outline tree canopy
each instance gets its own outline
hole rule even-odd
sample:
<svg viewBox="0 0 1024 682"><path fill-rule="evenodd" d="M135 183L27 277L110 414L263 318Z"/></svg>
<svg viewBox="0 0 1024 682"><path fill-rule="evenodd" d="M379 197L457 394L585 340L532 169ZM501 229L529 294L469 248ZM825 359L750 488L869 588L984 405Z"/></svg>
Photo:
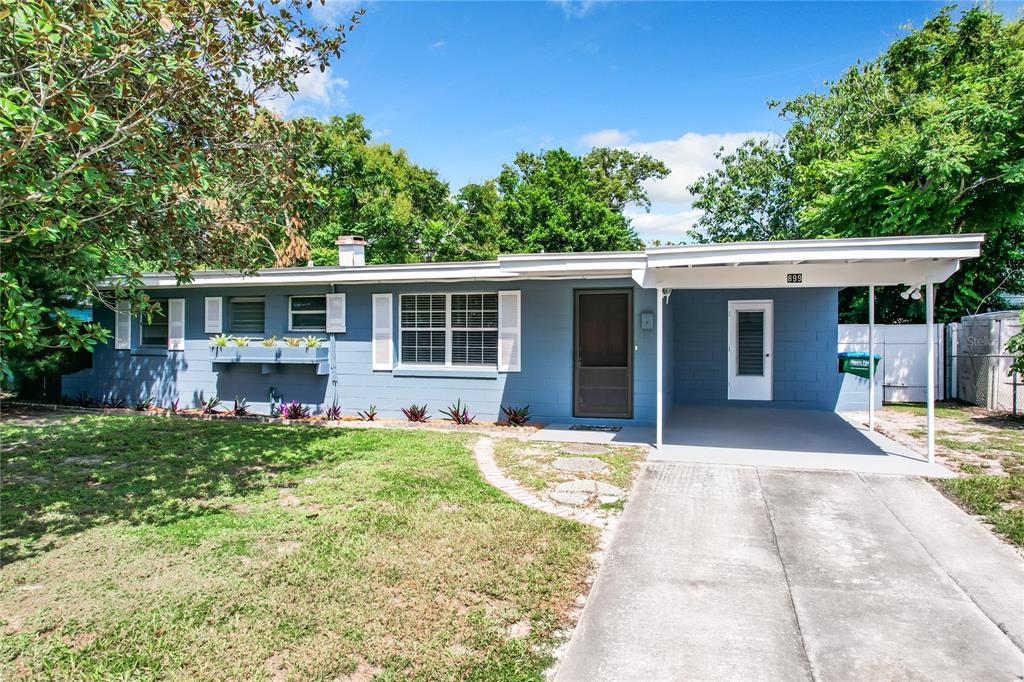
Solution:
<svg viewBox="0 0 1024 682"><path fill-rule="evenodd" d="M937 319L952 320L999 304L999 292L1024 290L1024 21L1010 21L983 7L968 8L956 21L949 7L893 44L879 59L853 67L823 92L808 93L785 103L771 103L792 126L780 141L749 141L734 154L722 156L723 167L699 179L690 189L699 196L695 206L706 210L692 235L699 240L777 239L986 232L981 258L963 262L961 270L937 290ZM880 320L891 322L922 319L922 302L903 301L895 291L880 292ZM845 291L844 316L859 320L866 302L863 291Z"/></svg>
<svg viewBox="0 0 1024 682"><path fill-rule="evenodd" d="M668 175L667 166L649 156L622 149L597 148L579 157L561 148L539 153L520 152L494 179L466 185L454 195L435 171L414 164L403 150L372 141L372 134L358 113L322 121L308 119L302 122L303 141L294 147L307 192L307 201L299 211L313 261L317 264L336 263L335 238L341 234L359 234L368 240L367 258L371 263L482 260L507 252L621 250L639 248L642 243L623 211L630 203L647 208L650 204L643 182Z"/></svg>
<svg viewBox="0 0 1024 682"><path fill-rule="evenodd" d="M0 0L0 242L3 252L0 340L6 357L11 349L88 348L110 335L98 325L72 316L65 308L90 301L111 304L114 297L131 299L134 310L147 315L154 307L135 284L142 268L170 271L184 279L197 267L253 268L274 261L274 242L291 228L287 218L301 191L288 142L301 133L301 125L281 121L258 106L263 97L296 91L296 78L340 56L346 35L360 18L357 12L348 27L313 26L301 19L307 0L282 0L273 4L249 0L187 0L157 3L144 0L90 1ZM115 291L99 291L98 284L117 275L124 285Z"/></svg>

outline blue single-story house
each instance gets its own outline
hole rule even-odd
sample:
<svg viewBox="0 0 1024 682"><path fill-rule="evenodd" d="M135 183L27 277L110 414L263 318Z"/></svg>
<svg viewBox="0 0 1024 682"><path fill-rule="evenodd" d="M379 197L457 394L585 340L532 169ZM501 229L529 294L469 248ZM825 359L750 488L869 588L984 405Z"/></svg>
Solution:
<svg viewBox="0 0 1024 682"><path fill-rule="evenodd" d="M374 406L383 418L401 418L403 406L426 403L433 414L460 399L480 420L500 420L502 406L529 406L533 421L544 423L657 426L658 438L673 405L729 403L833 411L842 381L837 368L838 291L846 286L929 285L940 283L956 271L960 260L978 256L982 234L665 246L636 252L508 255L484 262L365 265L362 238L340 237L338 266L268 268L251 275L222 271L197 271L189 284L179 285L172 274L147 274L142 279L148 295L164 303L165 315L146 321L126 309L97 308L94 318L114 332L110 343L96 348L92 368L64 377L64 393L85 392L98 399L154 400L163 407L177 399L183 409L215 395L226 401L244 396L256 412L268 412L273 401L300 401L317 413L336 402L347 415ZM249 338L247 346L217 345L218 334ZM294 347L281 340L314 337Z"/></svg>

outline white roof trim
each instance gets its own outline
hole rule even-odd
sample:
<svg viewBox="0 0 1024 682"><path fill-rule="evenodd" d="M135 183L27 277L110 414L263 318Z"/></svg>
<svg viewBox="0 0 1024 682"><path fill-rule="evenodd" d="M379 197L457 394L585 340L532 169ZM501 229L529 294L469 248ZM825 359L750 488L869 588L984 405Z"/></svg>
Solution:
<svg viewBox="0 0 1024 682"><path fill-rule="evenodd" d="M665 286L660 281L702 281L713 288L718 280L756 281L757 266L787 265L797 270L816 264L844 264L844 280L861 282L860 274L864 274L863 284L882 284L865 278L878 275L879 269L869 265L930 261L957 264L959 260L978 257L984 234L952 235L727 243L657 247L635 252L509 254L492 261L355 266L348 267L330 266L261 269L247 276L237 271L213 270L193 272L191 282L179 285L174 273L148 273L141 277L146 288L176 288L181 287L361 284L579 278L632 278L644 287ZM736 266L756 267L745 276L722 276L719 266ZM699 277L656 275L681 268L699 273ZM946 267L928 270L935 273L956 271Z"/></svg>
<svg viewBox="0 0 1024 682"><path fill-rule="evenodd" d="M796 264L819 262L905 261L927 259L961 259L977 257L985 235L977 234L960 235L801 240L768 242L745 242L659 247L647 249L647 266L651 268L783 263Z"/></svg>

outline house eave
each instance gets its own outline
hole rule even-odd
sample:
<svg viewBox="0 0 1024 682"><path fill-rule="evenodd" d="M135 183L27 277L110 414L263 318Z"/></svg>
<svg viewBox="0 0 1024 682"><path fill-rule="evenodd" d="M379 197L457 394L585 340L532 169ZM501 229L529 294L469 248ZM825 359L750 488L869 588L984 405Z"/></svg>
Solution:
<svg viewBox="0 0 1024 682"><path fill-rule="evenodd" d="M789 285L786 274L806 274L799 286L853 286L875 284L941 282L955 272L961 260L979 257L983 234L949 235L731 243L654 247L641 252L557 253L508 254L491 261L350 266L326 266L261 269L247 275L239 271L211 270L193 272L191 282L179 283L174 273L146 273L141 278L144 288L170 288L380 284L428 282L505 281L536 279L604 279L631 278L644 288L701 288L768 287ZM117 283L114 278L103 285L112 289Z"/></svg>

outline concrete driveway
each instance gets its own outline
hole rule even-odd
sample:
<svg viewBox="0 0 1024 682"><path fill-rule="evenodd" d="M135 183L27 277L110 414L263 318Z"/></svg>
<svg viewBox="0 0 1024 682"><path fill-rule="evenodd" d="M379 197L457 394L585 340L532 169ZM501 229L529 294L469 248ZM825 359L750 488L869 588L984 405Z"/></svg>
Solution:
<svg viewBox="0 0 1024 682"><path fill-rule="evenodd" d="M1019 556L919 478L695 464L648 463L636 486L557 675L557 681L644 680L1024 680L1024 563Z"/></svg>

